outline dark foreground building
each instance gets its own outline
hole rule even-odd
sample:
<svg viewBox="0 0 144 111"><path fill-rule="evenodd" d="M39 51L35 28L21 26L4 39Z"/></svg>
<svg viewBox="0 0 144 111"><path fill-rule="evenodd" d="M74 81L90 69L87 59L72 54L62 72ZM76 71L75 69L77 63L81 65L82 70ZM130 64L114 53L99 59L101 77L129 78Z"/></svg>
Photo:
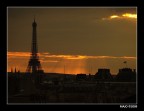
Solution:
<svg viewBox="0 0 144 111"><path fill-rule="evenodd" d="M129 68L121 68L123 69L119 69L119 71L115 79L116 81L123 82L136 82L136 71L134 68L133 70Z"/></svg>
<svg viewBox="0 0 144 111"><path fill-rule="evenodd" d="M99 81L112 81L113 79L113 78L110 72L110 69L98 69L98 71L95 75L95 79Z"/></svg>
<svg viewBox="0 0 144 111"><path fill-rule="evenodd" d="M84 79L82 75L82 80L78 80L76 79L76 75L67 75L70 78L66 79L65 76L66 74L45 74L42 79L41 82L36 82L32 80L34 76L30 75L20 74L19 75L14 73L12 74L8 73L8 83L9 81L8 90L8 103L135 103L136 101L136 82L127 82L107 81L98 81L96 80L92 81L88 79Z"/></svg>

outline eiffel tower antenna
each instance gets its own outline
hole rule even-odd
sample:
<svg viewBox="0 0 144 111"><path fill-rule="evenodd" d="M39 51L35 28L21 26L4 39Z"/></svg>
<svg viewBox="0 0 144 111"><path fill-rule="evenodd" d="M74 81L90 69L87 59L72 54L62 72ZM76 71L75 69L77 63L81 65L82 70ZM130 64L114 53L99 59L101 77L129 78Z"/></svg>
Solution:
<svg viewBox="0 0 144 111"><path fill-rule="evenodd" d="M34 21L35 23L35 18L36 18L34 14Z"/></svg>
<svg viewBox="0 0 144 111"><path fill-rule="evenodd" d="M26 73L32 73L43 72L40 62L38 54L37 38L37 34L36 27L37 29L37 24L35 20L35 16L34 15L34 20L32 24L33 31L32 34L32 43L31 50L31 54L28 64L26 71Z"/></svg>

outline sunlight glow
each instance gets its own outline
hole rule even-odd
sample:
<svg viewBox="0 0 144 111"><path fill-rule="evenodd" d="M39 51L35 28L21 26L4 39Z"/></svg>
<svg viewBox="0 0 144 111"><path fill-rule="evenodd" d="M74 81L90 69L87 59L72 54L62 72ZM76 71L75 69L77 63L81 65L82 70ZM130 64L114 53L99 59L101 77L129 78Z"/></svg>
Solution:
<svg viewBox="0 0 144 111"><path fill-rule="evenodd" d="M124 18L131 19L137 19L137 14L129 13L125 13L121 15L111 15L111 16L106 18L102 18L102 20L106 20L117 19L126 19Z"/></svg>
<svg viewBox="0 0 144 111"><path fill-rule="evenodd" d="M109 17L111 18L111 19L120 17L117 15L113 15Z"/></svg>
<svg viewBox="0 0 144 111"><path fill-rule="evenodd" d="M136 14L126 13L121 16L129 18L135 18L136 20L137 16Z"/></svg>

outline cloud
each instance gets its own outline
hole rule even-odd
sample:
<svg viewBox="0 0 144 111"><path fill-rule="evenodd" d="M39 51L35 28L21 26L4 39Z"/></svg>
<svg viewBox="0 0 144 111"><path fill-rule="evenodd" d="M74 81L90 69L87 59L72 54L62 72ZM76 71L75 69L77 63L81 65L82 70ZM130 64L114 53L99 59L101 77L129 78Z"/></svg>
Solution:
<svg viewBox="0 0 144 111"><path fill-rule="evenodd" d="M136 57L122 56L121 57L115 56L94 56L80 55L55 55L48 53L50 52L44 52L46 53L41 53L37 54L40 56L40 60L42 57L43 62L59 62L54 60L44 61L46 58L50 58L48 59L53 58L51 59L58 58L70 60L74 60L89 59L115 59L119 58L132 59L136 59ZM30 57L30 53L28 52L8 52L8 58L12 58L25 57Z"/></svg>
<svg viewBox="0 0 144 111"><path fill-rule="evenodd" d="M60 62L56 60L40 60L40 62L48 62L51 63L49 62L53 63Z"/></svg>
<svg viewBox="0 0 144 111"><path fill-rule="evenodd" d="M30 52L9 52L7 53L8 57L29 57L30 56Z"/></svg>
<svg viewBox="0 0 144 111"><path fill-rule="evenodd" d="M112 15L108 17L104 18L102 18L102 20L106 20L119 19L132 19L136 20L137 18L137 14L133 13L124 13L120 15Z"/></svg>
<svg viewBox="0 0 144 111"><path fill-rule="evenodd" d="M41 54L46 55L50 53L48 52L46 52Z"/></svg>

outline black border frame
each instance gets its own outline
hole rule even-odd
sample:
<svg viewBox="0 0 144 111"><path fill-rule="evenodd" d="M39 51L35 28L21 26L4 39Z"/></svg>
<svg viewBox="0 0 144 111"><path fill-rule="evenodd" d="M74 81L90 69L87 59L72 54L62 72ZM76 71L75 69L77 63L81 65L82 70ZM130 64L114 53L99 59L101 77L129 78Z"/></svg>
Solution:
<svg viewBox="0 0 144 111"><path fill-rule="evenodd" d="M109 0L106 4L105 0L103 1L105 2L97 2L93 0L91 1L93 2L87 1L62 1L50 1L49 3L45 1L35 1L37 0L28 3L27 1L13 1L15 0L1 3L1 7L0 11L1 17L2 20L0 22L2 23L1 28L2 29L1 34L3 42L1 42L1 46L0 50L2 57L1 59L3 60L0 69L2 74L0 74L0 99L0 109L5 110L41 110L39 111L46 110L54 111L61 110L68 110L66 111L72 110L70 111L81 110L93 111L98 110L123 110L136 110L143 107L144 99L144 90L143 86L144 76L142 67L144 62L142 61L144 56L141 54L144 54L144 52L142 48L143 47L141 43L139 43L143 41L141 37L144 31L141 29L144 29L144 25L142 24L144 20L143 17L144 17L143 12L144 9L141 2L138 3L137 0L123 0L125 1ZM137 43L138 41L137 49L138 47L137 51L138 61L137 60L138 66L138 102L137 107L139 108L133 109L129 108L121 109L119 105L7 105L6 96L6 80L7 60L7 18L7 6L86 6L96 6L100 7L101 6L132 6L137 7L138 14L137 35L138 36Z"/></svg>

